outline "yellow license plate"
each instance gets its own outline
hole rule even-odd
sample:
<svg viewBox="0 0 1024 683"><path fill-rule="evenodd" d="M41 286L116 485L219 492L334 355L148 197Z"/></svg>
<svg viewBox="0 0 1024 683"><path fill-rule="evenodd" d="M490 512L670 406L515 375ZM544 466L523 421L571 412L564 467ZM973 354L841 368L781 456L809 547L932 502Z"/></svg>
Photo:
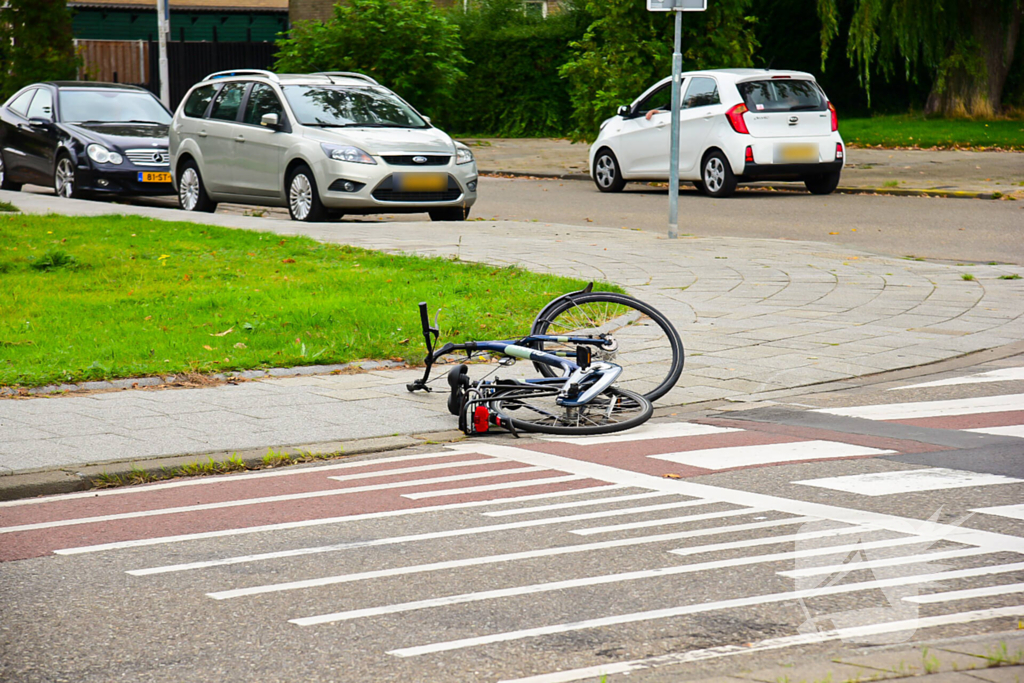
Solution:
<svg viewBox="0 0 1024 683"><path fill-rule="evenodd" d="M819 149L817 144L791 144L787 145L782 145L777 152L778 161L785 163L804 162L817 162L819 159Z"/></svg>
<svg viewBox="0 0 1024 683"><path fill-rule="evenodd" d="M448 179L446 174L440 173L403 173L394 175L394 186L396 191L403 192L419 192L442 191L446 190L448 185Z"/></svg>
<svg viewBox="0 0 1024 683"><path fill-rule="evenodd" d="M172 183L172 175L167 172L138 172L138 181L146 183Z"/></svg>

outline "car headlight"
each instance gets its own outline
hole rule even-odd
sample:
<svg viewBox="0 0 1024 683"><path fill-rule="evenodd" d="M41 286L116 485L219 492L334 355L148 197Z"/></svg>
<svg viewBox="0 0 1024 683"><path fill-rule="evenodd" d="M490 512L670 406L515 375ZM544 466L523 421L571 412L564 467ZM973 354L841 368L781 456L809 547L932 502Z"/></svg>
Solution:
<svg viewBox="0 0 1024 683"><path fill-rule="evenodd" d="M123 158L119 153L111 151L99 144L90 144L87 148L87 154L92 160L98 163L118 165L122 163Z"/></svg>
<svg viewBox="0 0 1024 683"><path fill-rule="evenodd" d="M321 143L321 147L327 156L334 160L366 164L376 164L376 161L368 154L358 147Z"/></svg>
<svg viewBox="0 0 1024 683"><path fill-rule="evenodd" d="M458 146L456 149L456 164L466 164L474 161L474 156L469 148Z"/></svg>

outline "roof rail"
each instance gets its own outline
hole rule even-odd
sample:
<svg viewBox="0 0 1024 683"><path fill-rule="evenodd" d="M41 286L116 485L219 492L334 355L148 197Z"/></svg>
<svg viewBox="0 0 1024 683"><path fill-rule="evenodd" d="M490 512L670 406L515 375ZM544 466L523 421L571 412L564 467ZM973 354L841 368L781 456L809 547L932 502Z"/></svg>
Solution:
<svg viewBox="0 0 1024 683"><path fill-rule="evenodd" d="M220 78L234 76L260 76L268 78L275 81L279 81L278 75L267 70L251 69L235 69L231 70L220 71L209 74L203 80L210 80L216 78Z"/></svg>
<svg viewBox="0 0 1024 683"><path fill-rule="evenodd" d="M378 81L366 75L354 72L340 71L328 71L324 72L317 72L313 75L336 76L354 78L364 80L375 85L379 85Z"/></svg>

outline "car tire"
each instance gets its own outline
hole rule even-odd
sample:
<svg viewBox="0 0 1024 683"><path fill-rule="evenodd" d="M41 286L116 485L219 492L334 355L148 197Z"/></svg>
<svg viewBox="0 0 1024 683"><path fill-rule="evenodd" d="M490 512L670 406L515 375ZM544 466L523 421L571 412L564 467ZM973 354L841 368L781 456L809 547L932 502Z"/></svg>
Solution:
<svg viewBox="0 0 1024 683"><path fill-rule="evenodd" d="M705 155L701 167L701 189L706 196L717 198L722 198L730 196L735 192L737 181L728 160L721 151L715 150Z"/></svg>
<svg viewBox="0 0 1024 683"><path fill-rule="evenodd" d="M432 221L464 221L469 215L470 211L468 207L448 207L429 210L428 213Z"/></svg>
<svg viewBox="0 0 1024 683"><path fill-rule="evenodd" d="M598 189L602 192L620 192L626 186L626 181L622 175L620 167L614 154L609 149L603 149L595 156L594 167L592 177Z"/></svg>
<svg viewBox="0 0 1024 683"><path fill-rule="evenodd" d="M320 222L326 220L328 215L326 209L322 204L313 173L308 166L299 165L289 175L287 181L287 198L289 214L292 220L307 222Z"/></svg>
<svg viewBox="0 0 1024 683"><path fill-rule="evenodd" d="M692 184L698 192L702 193L706 192L703 183L700 181L693 181Z"/></svg>
<svg viewBox="0 0 1024 683"><path fill-rule="evenodd" d="M818 195L827 195L833 193L838 186L841 173L840 171L836 171L804 177L804 183L807 189L810 193Z"/></svg>
<svg viewBox="0 0 1024 683"><path fill-rule="evenodd" d="M184 211L213 213L216 209L217 203L212 201L209 197L197 165L194 161L190 160L182 164L177 178L179 206Z"/></svg>
<svg viewBox="0 0 1024 683"><path fill-rule="evenodd" d="M17 183L10 180L6 171L6 167L2 152L0 152L0 190L15 191L20 191L23 183Z"/></svg>
<svg viewBox="0 0 1024 683"><path fill-rule="evenodd" d="M84 194L79 187L76 168L74 162L68 154L63 153L58 156L54 167L53 188L57 196L63 198L70 198L77 199L82 198Z"/></svg>
<svg viewBox="0 0 1024 683"><path fill-rule="evenodd" d="M594 159L594 169L593 176L595 185L604 193L620 193L626 185L626 180L623 176L623 171L611 150L601 150Z"/></svg>

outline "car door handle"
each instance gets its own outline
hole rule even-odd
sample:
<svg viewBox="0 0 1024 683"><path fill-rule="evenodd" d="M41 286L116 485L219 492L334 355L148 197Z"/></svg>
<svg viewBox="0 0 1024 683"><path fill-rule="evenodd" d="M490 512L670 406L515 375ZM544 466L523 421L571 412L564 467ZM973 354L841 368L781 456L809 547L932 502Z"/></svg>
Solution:
<svg viewBox="0 0 1024 683"><path fill-rule="evenodd" d="M711 112L707 112L704 117L705 119L709 119L713 117L715 113Z"/></svg>
<svg viewBox="0 0 1024 683"><path fill-rule="evenodd" d="M198 136L203 138L207 137L207 132L204 130L202 130L198 132Z"/></svg>
<svg viewBox="0 0 1024 683"><path fill-rule="evenodd" d="M246 141L245 140L244 136L240 135L237 135L235 139L236 142L244 143Z"/></svg>

